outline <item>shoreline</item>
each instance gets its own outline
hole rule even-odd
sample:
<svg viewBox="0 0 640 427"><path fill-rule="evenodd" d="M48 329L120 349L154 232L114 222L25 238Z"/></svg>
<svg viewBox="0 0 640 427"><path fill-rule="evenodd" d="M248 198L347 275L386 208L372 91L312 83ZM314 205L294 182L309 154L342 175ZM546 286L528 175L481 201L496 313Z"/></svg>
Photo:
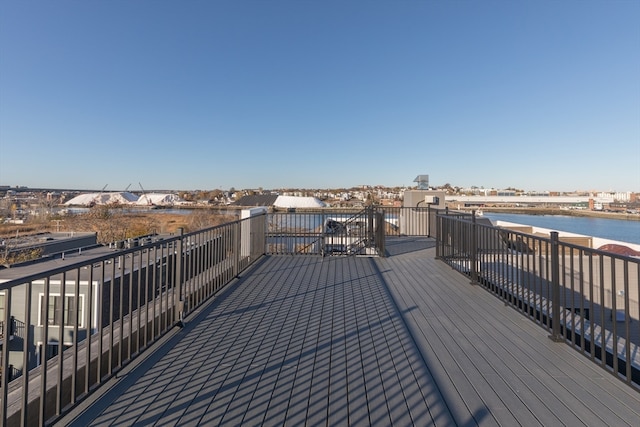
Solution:
<svg viewBox="0 0 640 427"><path fill-rule="evenodd" d="M615 219L633 221L640 221L640 214L634 214L614 212L608 212L581 210L566 210L555 208L517 208L507 207L503 208L499 207L484 207L480 209L484 212L517 214L536 215L544 216L543 215L569 216L578 217L589 217L609 219Z"/></svg>
<svg viewBox="0 0 640 427"><path fill-rule="evenodd" d="M486 212L515 214L536 215L542 216L547 215L582 217L588 217L634 221L640 221L640 213L636 214L617 212L594 211L588 210L576 210L562 209L554 207L504 207L486 206L477 208L474 210ZM167 210L186 211L199 211L203 210L214 211L239 211L249 208L253 206L219 205L193 205L183 206L177 205L175 206L159 206L152 208L148 208L137 206L133 209L140 210L136 213L144 214L149 213L162 213ZM471 213L472 208L458 208L450 205L449 210ZM286 211L286 208L276 208L269 208L278 211ZM124 206L119 208L127 209L128 207ZM339 209L349 209L347 208L336 208Z"/></svg>

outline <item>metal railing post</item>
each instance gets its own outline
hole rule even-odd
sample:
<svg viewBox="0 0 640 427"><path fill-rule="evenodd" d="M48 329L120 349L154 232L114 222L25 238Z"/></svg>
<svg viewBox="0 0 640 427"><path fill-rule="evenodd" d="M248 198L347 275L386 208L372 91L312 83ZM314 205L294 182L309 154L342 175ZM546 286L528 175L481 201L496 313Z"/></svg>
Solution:
<svg viewBox="0 0 640 427"><path fill-rule="evenodd" d="M374 234L374 218L375 208L372 204L367 210L366 214L367 222L367 240L368 238L367 246L370 246L372 242L374 242L375 235Z"/></svg>
<svg viewBox="0 0 640 427"><path fill-rule="evenodd" d="M183 240L184 228L178 228L178 233L180 237L176 243L176 253L175 276L175 284L174 288L175 296L175 319L180 323L182 323L184 313L183 278L185 277L183 273L183 264L182 260L183 254Z"/></svg>
<svg viewBox="0 0 640 427"><path fill-rule="evenodd" d="M443 232L443 238L441 241L441 251L440 256L445 259L449 254L447 254L446 249L447 244L451 244L451 237L452 229L451 222L449 216L449 212L447 207L445 207L445 215L443 221L443 226L441 231ZM445 238L448 240L445 242Z"/></svg>
<svg viewBox="0 0 640 427"><path fill-rule="evenodd" d="M1 366L0 375L0 386L2 390L2 399L0 403L0 414L2 420L7 419L7 404L9 376L9 351L1 351L0 356ZM2 349L7 349L10 337L11 326L10 323L12 321L11 316L11 302L12 290L10 287L6 292L2 309L4 310L4 315L1 320L3 329L2 337L0 339L3 345ZM22 411L26 411L26 407L23 402ZM46 323L46 319L42 321Z"/></svg>
<svg viewBox="0 0 640 427"><path fill-rule="evenodd" d="M263 215L264 219L261 224L262 228L261 230L262 234L262 252L258 255L266 255L268 252L268 214L266 211Z"/></svg>
<svg viewBox="0 0 640 427"><path fill-rule="evenodd" d="M559 233L554 231L550 232L551 242L551 276L552 298L552 332L549 338L556 342L562 342L564 340L561 334L560 319L560 271L559 248Z"/></svg>
<svg viewBox="0 0 640 427"><path fill-rule="evenodd" d="M376 230L376 243L378 254L379 256L384 257L386 256L385 251L386 238L385 219L385 212L386 211L382 210L377 213L377 218L378 230Z"/></svg>
<svg viewBox="0 0 640 427"><path fill-rule="evenodd" d="M240 273L240 262L241 256L240 251L241 229L241 221L235 221L233 227L233 243L232 241L234 256L233 277L238 277Z"/></svg>
<svg viewBox="0 0 640 427"><path fill-rule="evenodd" d="M435 216L436 224L436 252L435 259L440 260L443 258L444 252L444 239L445 233L444 229L445 225L445 221L444 217L438 211Z"/></svg>
<svg viewBox="0 0 640 427"><path fill-rule="evenodd" d="M471 279L470 283L473 285L476 285L478 280L477 263L477 236L476 211L472 209L472 217L471 236L470 242L471 246L470 251L470 271Z"/></svg>
<svg viewBox="0 0 640 427"><path fill-rule="evenodd" d="M322 257L326 256L326 229L325 225L326 221L326 215L324 211L322 212L320 225L321 229L320 245L321 244L320 250Z"/></svg>

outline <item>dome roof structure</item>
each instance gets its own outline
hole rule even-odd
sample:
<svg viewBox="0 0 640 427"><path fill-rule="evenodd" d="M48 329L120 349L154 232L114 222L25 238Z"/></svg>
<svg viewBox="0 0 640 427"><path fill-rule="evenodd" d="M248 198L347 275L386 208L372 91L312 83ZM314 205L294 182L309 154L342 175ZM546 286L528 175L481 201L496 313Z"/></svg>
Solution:
<svg viewBox="0 0 640 427"><path fill-rule="evenodd" d="M65 205L70 206L90 206L97 205L120 204L129 204L134 203L138 200L138 196L129 192L107 192L103 193L93 193L81 194L66 202Z"/></svg>

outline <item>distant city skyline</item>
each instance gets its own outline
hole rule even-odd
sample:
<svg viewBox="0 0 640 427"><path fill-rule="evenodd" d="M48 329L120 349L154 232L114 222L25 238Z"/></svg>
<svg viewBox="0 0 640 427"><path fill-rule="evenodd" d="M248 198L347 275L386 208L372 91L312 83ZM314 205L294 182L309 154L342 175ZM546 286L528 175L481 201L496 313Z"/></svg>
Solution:
<svg viewBox="0 0 640 427"><path fill-rule="evenodd" d="M319 192L338 192L344 190L365 190L371 188L393 189L397 188L416 189L417 185L389 186L378 184L362 184L354 186L346 186L319 188L289 187L271 188L261 187L242 187L232 186L228 188L219 188L179 189L175 190L163 188L149 188L144 190L137 188L112 189L107 187L102 189L92 188L70 188L62 187L58 188L39 186L35 187L19 186L10 186L0 183L0 194L8 190L26 192L37 192L41 191L58 192L76 192L87 193L91 192L100 193L117 193L126 191L137 194L160 192L208 192L227 191L284 192L312 191ZM463 187L449 183L437 185L428 186L430 190L446 189L448 184L453 188L465 192L473 190L482 191L514 191L528 194L539 193L554 193L569 194L573 193L614 194L640 194L640 191L621 191L613 189L608 190L595 188L591 189L581 189L566 191L542 188L533 190L520 189L512 186L502 187L487 187L474 185Z"/></svg>
<svg viewBox="0 0 640 427"><path fill-rule="evenodd" d="M0 185L35 187L118 191L141 182L145 189L183 190L245 188L347 188L361 185L412 186L415 175L429 174L432 186L451 185L558 191L640 191L640 2L591 0L533 1L306 1L295 0L190 2L159 0L74 2L25 1L0 4Z"/></svg>

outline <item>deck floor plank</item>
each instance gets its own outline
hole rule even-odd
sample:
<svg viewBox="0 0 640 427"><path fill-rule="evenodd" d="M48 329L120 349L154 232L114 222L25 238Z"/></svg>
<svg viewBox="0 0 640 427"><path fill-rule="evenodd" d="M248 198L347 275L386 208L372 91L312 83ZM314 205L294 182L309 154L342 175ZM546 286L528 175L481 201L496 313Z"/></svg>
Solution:
<svg viewBox="0 0 640 427"><path fill-rule="evenodd" d="M532 425L540 423L541 413L542 408L538 408L534 417L523 400L523 394L526 390L522 381L518 381L518 373L507 370L506 374L503 367L496 368L493 362L501 359L502 354L495 354L494 357L485 358L484 354L491 354L496 342L486 342L490 335L482 336L476 332L478 324L475 320L471 325L461 320L468 316L468 311L460 312L459 298L453 307L445 301L437 301L436 309L444 309L444 312L436 316L442 322L440 330L447 330L456 331L460 335L453 340L459 345L460 354L467 355L467 363L471 363L471 369L476 369L486 379L488 387L492 390L496 390L496 395L505 396L505 406L496 408L502 412L505 407L513 414L517 414L518 422L523 422L527 425ZM559 421L554 417L549 417L545 426ZM409 277L404 277L402 283L417 282ZM528 395L525 400L535 399L535 395ZM511 379L513 385L509 384L505 377Z"/></svg>
<svg viewBox="0 0 640 427"><path fill-rule="evenodd" d="M411 327L421 330L416 336L425 335L427 340L442 339L441 331L450 331L461 352L470 355L476 355L473 368L488 380L497 375L506 387L493 387L510 409L522 406L512 399L515 392L533 418L544 425L566 423L572 419L588 424L594 420L604 419L617 424L636 425L640 419L638 412L639 405L629 407L629 402L638 401L637 393L610 377L615 392L611 393L593 382L593 378L600 378L607 374L595 364L563 344L553 343L544 330L512 308L506 306L479 286L471 286L467 278L445 266L433 264L430 274L424 274L421 259L406 255L399 264L390 259L380 261L383 275L396 296L401 311L417 305L420 310L412 310L408 319ZM460 289L468 287L464 294L447 292L453 283L458 283ZM413 314L434 311L435 316L427 317ZM518 419L522 420L523 411L517 411ZM450 351L441 357L454 357ZM432 323L439 323L439 327L433 327ZM601 398L612 405L603 404ZM623 399L617 398L622 393ZM439 353L431 347L431 351Z"/></svg>
<svg viewBox="0 0 640 427"><path fill-rule="evenodd" d="M527 419L527 424L532 423L540 417L540 413L545 408L538 405L538 397L530 392L528 396L523 396L523 383L518 374L518 370L512 370L504 360L506 353L493 351L500 344L500 340L491 342L491 334L476 333L480 328L480 321L475 321L470 324L465 323L461 313L456 313L446 319L438 330L454 330L460 335L454 340L460 344L460 349L473 364L468 368L477 370L479 374L489 382L491 387L510 410L518 414L518 420ZM530 405L535 407L535 418L529 410ZM454 307L446 308L446 312L454 312ZM548 422L557 421L557 418L553 417ZM462 303L458 300L456 306ZM454 326L451 322L457 320ZM446 305L445 301L439 303ZM474 315L470 317L477 319ZM517 396L519 400L513 399Z"/></svg>
<svg viewBox="0 0 640 427"><path fill-rule="evenodd" d="M434 258L433 241L422 238L404 238L387 242L387 258L292 256L269 256L212 300L169 342L83 412L64 423L83 425L349 425L640 425L640 397L638 393L565 344L551 342L545 330L479 286L472 286L467 278Z"/></svg>

